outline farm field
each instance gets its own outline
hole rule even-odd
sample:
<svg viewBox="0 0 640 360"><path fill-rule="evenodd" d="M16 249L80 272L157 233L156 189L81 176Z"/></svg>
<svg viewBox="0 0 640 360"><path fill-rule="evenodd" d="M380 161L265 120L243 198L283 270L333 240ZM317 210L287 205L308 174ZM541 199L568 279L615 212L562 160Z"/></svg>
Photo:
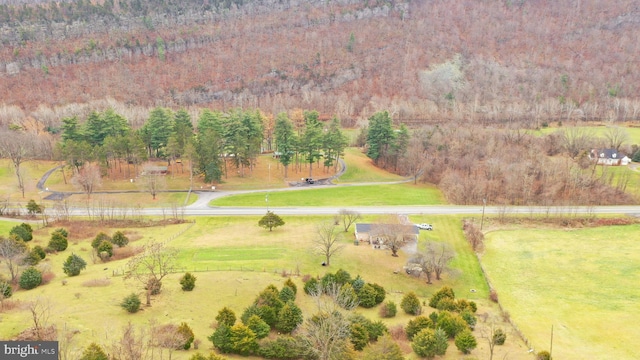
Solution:
<svg viewBox="0 0 640 360"><path fill-rule="evenodd" d="M427 286L423 280L407 276L401 269L410 254L401 251L398 258L391 257L389 252L374 249L368 245L353 245L353 228L342 241L345 249L333 257L330 268L320 267L322 257L311 252L311 240L316 224L331 217L287 217L285 225L270 232L257 226L258 217L212 217L196 219L195 225L183 224L159 227L121 229L135 239L129 246L139 246L152 239L160 241L171 239L174 234L185 232L169 242L169 246L179 249L178 264L180 271L163 280L163 292L152 299L152 305L135 314L127 314L118 304L131 292L144 293L138 282L118 276L125 268L127 259L104 263L91 261L90 242L99 228L87 229L71 229L70 246L64 252L49 255L42 265L56 274L50 283L28 291L17 291L11 299L24 304L39 299L52 305L50 322L70 331L80 330L72 345L81 349L96 340L105 345L115 341L123 326L129 322L147 332L153 320L161 324L187 322L201 342L200 350L208 351L212 344L205 338L213 332L211 326L219 309L227 305L239 316L261 289L271 284L281 287L286 278L282 276L283 271L291 273L300 290L302 283L300 275L320 276L342 268L354 275L359 274L367 281L378 283L387 289L387 298L399 304L403 293L414 290L424 301L443 285L452 286L458 297L477 301L480 312L492 319L498 318L496 306L488 301L488 288L483 278L476 258L469 249L460 229L460 219L456 217L430 217L436 230L420 234L420 244L428 240L449 242L458 254L442 281ZM28 311L19 306L2 314L1 338L11 338L30 323ZM88 268L76 277L69 277L62 273L62 263L73 252L87 260ZM507 344L498 353L509 353L509 359L527 359L526 346L509 330ZM193 292L183 292L177 282L185 271L192 271L198 278ZM30 245L46 245L51 227L35 231L35 238ZM315 306L309 297L299 294L297 302L306 314L312 313ZM399 313L395 318L382 320L390 326L406 324L412 317ZM374 321L380 319L375 308L357 310ZM460 354L452 343L444 359L458 359ZM174 352L172 359L187 359L195 350ZM486 353L486 345L479 340L479 347L471 353L476 356ZM400 344L407 353L411 350L406 341ZM13 227L5 221L0 221L1 228ZM424 221L428 219L417 217L411 221ZM476 337L483 325L480 319ZM105 230L110 235L115 228ZM373 216L362 221L373 221Z"/></svg>
<svg viewBox="0 0 640 360"><path fill-rule="evenodd" d="M624 129L629 136L628 145L640 144L640 127L630 126L625 126L621 123L620 127ZM600 137L603 137L608 127L609 126L602 125L600 126L578 126L572 127L578 130L582 130ZM569 127L558 127L554 126L540 129L537 133L546 134L557 132Z"/></svg>
<svg viewBox="0 0 640 360"><path fill-rule="evenodd" d="M640 293L637 283L640 273L640 225L622 226L567 230L557 229L537 229L501 230L488 233L485 243L485 251L481 260L490 280L497 291L502 305L537 351L548 350L551 329L553 325L553 357L565 359L637 359L636 336L637 325L640 321L637 309Z"/></svg>

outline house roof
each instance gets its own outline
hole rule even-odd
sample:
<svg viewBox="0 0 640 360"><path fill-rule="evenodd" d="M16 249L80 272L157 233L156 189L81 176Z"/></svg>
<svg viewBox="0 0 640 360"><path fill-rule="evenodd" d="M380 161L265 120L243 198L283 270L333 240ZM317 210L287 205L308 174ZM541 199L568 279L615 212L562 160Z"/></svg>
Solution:
<svg viewBox="0 0 640 360"><path fill-rule="evenodd" d="M371 232L374 226L379 225L386 225L384 224L376 224L360 223L356 223L355 226L355 233L367 233ZM417 226L412 224L410 225L402 225L392 224L395 226L401 226L405 235L419 235L419 230Z"/></svg>
<svg viewBox="0 0 640 360"><path fill-rule="evenodd" d="M622 159L625 155L621 153L614 149L596 149L591 151L595 154L596 154L596 157L602 159Z"/></svg>

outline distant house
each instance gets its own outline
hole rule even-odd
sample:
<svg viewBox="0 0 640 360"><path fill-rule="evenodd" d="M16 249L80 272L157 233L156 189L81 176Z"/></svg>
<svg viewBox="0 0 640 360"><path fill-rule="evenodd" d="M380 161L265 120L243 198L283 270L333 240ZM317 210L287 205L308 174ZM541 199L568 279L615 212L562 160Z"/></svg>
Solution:
<svg viewBox="0 0 640 360"><path fill-rule="evenodd" d="M418 226L411 224L402 225L398 224L355 224L355 235L357 243L364 242L369 243L375 246L379 246L384 248L385 239L389 236L390 231L396 232L397 236L402 236L406 242L418 241L419 231Z"/></svg>
<svg viewBox="0 0 640 360"><path fill-rule="evenodd" d="M623 154L614 149L592 149L589 155L590 159L598 162L596 163L600 165L617 166L624 166L628 165L631 161L631 159Z"/></svg>

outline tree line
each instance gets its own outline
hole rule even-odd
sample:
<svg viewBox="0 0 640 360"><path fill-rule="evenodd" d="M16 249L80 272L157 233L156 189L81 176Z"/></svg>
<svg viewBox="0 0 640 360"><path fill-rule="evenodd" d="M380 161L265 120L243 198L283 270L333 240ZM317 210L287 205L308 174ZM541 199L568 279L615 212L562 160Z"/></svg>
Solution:
<svg viewBox="0 0 640 360"><path fill-rule="evenodd" d="M149 159L166 159L169 165L188 160L191 174L202 175L206 183L218 182L229 173L231 167L244 176L252 171L260 154L264 152L272 152L284 168L285 179L290 164L307 164L311 178L314 163L328 169L336 166L338 159L342 156L347 143L339 125L339 121L336 117L328 124L321 122L317 111L305 111L292 121L286 113L279 113L275 120L257 110L243 110L237 109L227 112L213 111L209 109L202 109L194 127L190 114L184 108L175 112L166 108L157 107L151 111L147 120L139 129L133 129L125 118L111 109L102 112L92 111L83 122L77 117L63 118L61 129L61 140L56 147L58 156L79 175L91 162L99 162L106 170L122 169L122 163L126 164L127 175L133 177L139 173L138 166ZM130 164L135 168L132 175Z"/></svg>

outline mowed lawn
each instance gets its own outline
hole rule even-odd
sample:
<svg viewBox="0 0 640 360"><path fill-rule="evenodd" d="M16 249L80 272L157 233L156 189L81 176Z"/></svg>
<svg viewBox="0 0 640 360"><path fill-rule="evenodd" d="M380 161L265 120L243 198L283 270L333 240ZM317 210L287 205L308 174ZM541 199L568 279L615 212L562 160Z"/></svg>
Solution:
<svg viewBox="0 0 640 360"><path fill-rule="evenodd" d="M564 359L637 359L637 333L640 316L638 305L640 301L640 225L630 225L571 230L515 230L490 232L487 236L486 247L482 262L492 283L497 290L501 303L537 350L548 350L552 325L553 329L553 357Z"/></svg>
<svg viewBox="0 0 640 360"><path fill-rule="evenodd" d="M293 274L293 280L302 288L302 275L320 276L343 268L354 276L360 274L366 281L380 284L388 291L387 298L399 304L404 292L415 291L424 302L443 285L452 286L458 297L477 301L483 313L497 310L487 300L488 290L475 257L462 236L459 217L417 217L411 221L431 221L436 230L420 232L420 246L428 240L449 242L457 253L450 272L440 281L428 286L424 280L407 276L401 269L411 254L401 250L399 257L392 257L388 251L375 249L368 245L353 245L353 227L341 241L343 249L332 258L330 267L320 266L324 258L313 251L312 241L318 223L332 220L331 216L286 217L284 226L270 232L257 226L259 217L197 217L196 223L179 236L173 237L187 228L189 224L173 225L155 228L123 229L135 233L138 239L129 246L140 246L150 239L161 241L169 240L168 245L178 250L178 272L163 279L163 292L153 298L151 307L145 307L138 314L128 314L118 306L124 297L133 292L145 296L139 282L112 275L125 269L127 259L103 263L90 261L90 237L72 240L68 249L58 254L50 254L42 266L50 269L56 276L49 284L27 291L17 291L11 299L25 303L39 299L48 302L53 310L49 320L61 329L79 330L72 345L79 350L94 340L105 346L116 340L123 326L129 322L147 332L151 323L161 324L187 322L194 330L196 339L201 340L200 351L208 351L212 344L205 338L213 332L211 326L219 309L227 305L239 316L261 290L270 284L281 287L286 278L283 273ZM2 313L1 339L11 338L30 324L29 313L22 307ZM73 252L87 260L88 268L76 277L68 277L62 271L62 263ZM194 292L182 292L178 280L186 271L193 271L197 279ZM514 336L509 343L514 359L524 359L526 354L521 343ZM297 302L308 316L315 310L315 304L300 291ZM46 245L51 228L37 231L32 245ZM399 313L397 317L384 321L390 326L407 323L412 317ZM177 360L189 359L195 350L174 352L173 358ZM376 309L359 309L364 315L381 321ZM459 354L452 343L445 359L457 359ZM85 285L89 281L104 281L106 285L93 287ZM482 346L473 353L483 358L487 351ZM362 221L375 221L376 217L367 217ZM109 235L117 229L104 229ZM0 223L6 229L12 225Z"/></svg>
<svg viewBox="0 0 640 360"><path fill-rule="evenodd" d="M268 193L268 205L276 207L289 206L371 206L394 205L437 205L446 203L441 193L436 187L422 184L403 183L401 184L394 184L351 186L336 186L321 188L308 188L285 191L262 192L234 195L220 198L210 202L210 206L244 206L248 207L265 206L265 198Z"/></svg>

